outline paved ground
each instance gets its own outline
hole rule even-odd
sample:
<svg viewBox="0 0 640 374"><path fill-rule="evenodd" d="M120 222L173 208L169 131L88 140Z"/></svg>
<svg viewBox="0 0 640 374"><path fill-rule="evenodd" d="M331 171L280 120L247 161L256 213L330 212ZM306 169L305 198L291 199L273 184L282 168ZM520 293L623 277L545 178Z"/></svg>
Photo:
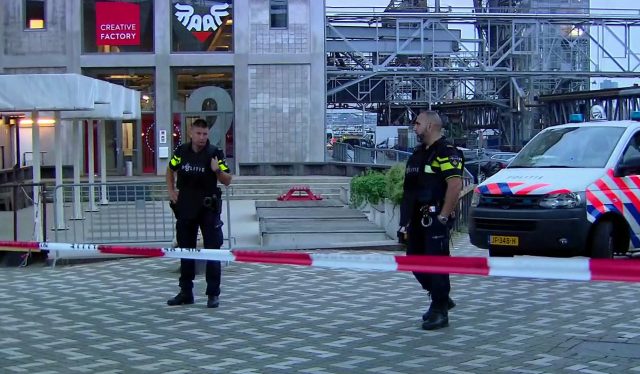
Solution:
<svg viewBox="0 0 640 374"><path fill-rule="evenodd" d="M206 309L204 295L197 298L195 306L167 307L164 301L176 293L177 261L165 259L126 259L117 261L55 267L0 268L0 372L5 373L318 373L623 373L640 372L640 286L629 283L597 283L452 276L453 296L459 305L451 312L451 327L431 333L420 329L420 317L427 305L427 298L409 273L336 271L305 267L232 264L224 268L221 307L216 310ZM456 255L487 255L481 250L473 250L463 236L457 242ZM198 277L196 286L199 295L204 291L203 277Z"/></svg>

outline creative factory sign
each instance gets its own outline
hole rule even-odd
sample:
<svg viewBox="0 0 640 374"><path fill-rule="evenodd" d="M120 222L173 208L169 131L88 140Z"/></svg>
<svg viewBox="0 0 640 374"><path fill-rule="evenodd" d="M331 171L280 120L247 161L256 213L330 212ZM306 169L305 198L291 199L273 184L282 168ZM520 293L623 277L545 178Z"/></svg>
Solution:
<svg viewBox="0 0 640 374"><path fill-rule="evenodd" d="M175 5L176 10L175 15L178 21L188 30L201 42L203 42L222 25L223 25L224 17L230 16L228 11L229 3L214 3L209 9L208 14L196 14L194 6L177 3Z"/></svg>
<svg viewBox="0 0 640 374"><path fill-rule="evenodd" d="M96 2L96 45L140 45L140 4L119 2Z"/></svg>

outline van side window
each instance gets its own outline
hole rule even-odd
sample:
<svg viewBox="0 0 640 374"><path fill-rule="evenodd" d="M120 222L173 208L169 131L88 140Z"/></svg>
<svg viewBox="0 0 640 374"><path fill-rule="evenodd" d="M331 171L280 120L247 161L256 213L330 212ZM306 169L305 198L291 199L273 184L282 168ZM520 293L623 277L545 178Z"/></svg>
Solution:
<svg viewBox="0 0 640 374"><path fill-rule="evenodd" d="M622 162L624 163L628 161L629 159L637 157L640 157L640 131L633 136L623 154Z"/></svg>

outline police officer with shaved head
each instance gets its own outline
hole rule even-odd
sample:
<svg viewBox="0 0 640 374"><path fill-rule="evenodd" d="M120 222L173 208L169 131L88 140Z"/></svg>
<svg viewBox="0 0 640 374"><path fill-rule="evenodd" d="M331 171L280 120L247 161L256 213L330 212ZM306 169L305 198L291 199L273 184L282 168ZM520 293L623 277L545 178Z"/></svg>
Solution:
<svg viewBox="0 0 640 374"><path fill-rule="evenodd" d="M414 130L421 144L416 147L407 162L404 183L399 235L407 242L407 255L426 255L449 256L449 241L454 213L462 187L463 161L461 153L442 136L442 120L435 111L424 111L418 115L414 123ZM456 306L449 296L450 290L449 274L435 274L414 272L414 276L431 297L431 304L423 316L422 329L433 330L448 326L448 310Z"/></svg>
<svg viewBox="0 0 640 374"><path fill-rule="evenodd" d="M223 151L209 143L209 126L205 120L197 119L190 125L189 134L191 141L176 148L167 169L166 180L170 202L176 216L176 237L179 248L196 248L198 227L202 233L204 249L219 249L223 243L222 222L220 218L221 210L221 191L217 184L219 182L227 186L231 183L232 177L226 164ZM171 306L194 303L193 291L193 281L195 277L195 259L181 259L179 284L180 292L166 303ZM206 294L208 298L207 307L216 309L219 305L221 274L221 262L208 260L206 264Z"/></svg>

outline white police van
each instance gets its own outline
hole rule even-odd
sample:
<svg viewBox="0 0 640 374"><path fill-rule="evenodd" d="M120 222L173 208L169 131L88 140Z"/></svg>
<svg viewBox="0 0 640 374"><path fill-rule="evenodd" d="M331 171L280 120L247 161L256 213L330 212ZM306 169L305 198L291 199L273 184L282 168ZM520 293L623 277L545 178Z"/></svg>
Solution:
<svg viewBox="0 0 640 374"><path fill-rule="evenodd" d="M478 247L488 249L491 256L531 255L562 256L584 255L594 258L608 258L640 249L640 112L634 112L630 121L594 121L582 123L572 123L546 128L534 137L505 168L482 183L475 189L471 208L469 233L471 243Z"/></svg>

